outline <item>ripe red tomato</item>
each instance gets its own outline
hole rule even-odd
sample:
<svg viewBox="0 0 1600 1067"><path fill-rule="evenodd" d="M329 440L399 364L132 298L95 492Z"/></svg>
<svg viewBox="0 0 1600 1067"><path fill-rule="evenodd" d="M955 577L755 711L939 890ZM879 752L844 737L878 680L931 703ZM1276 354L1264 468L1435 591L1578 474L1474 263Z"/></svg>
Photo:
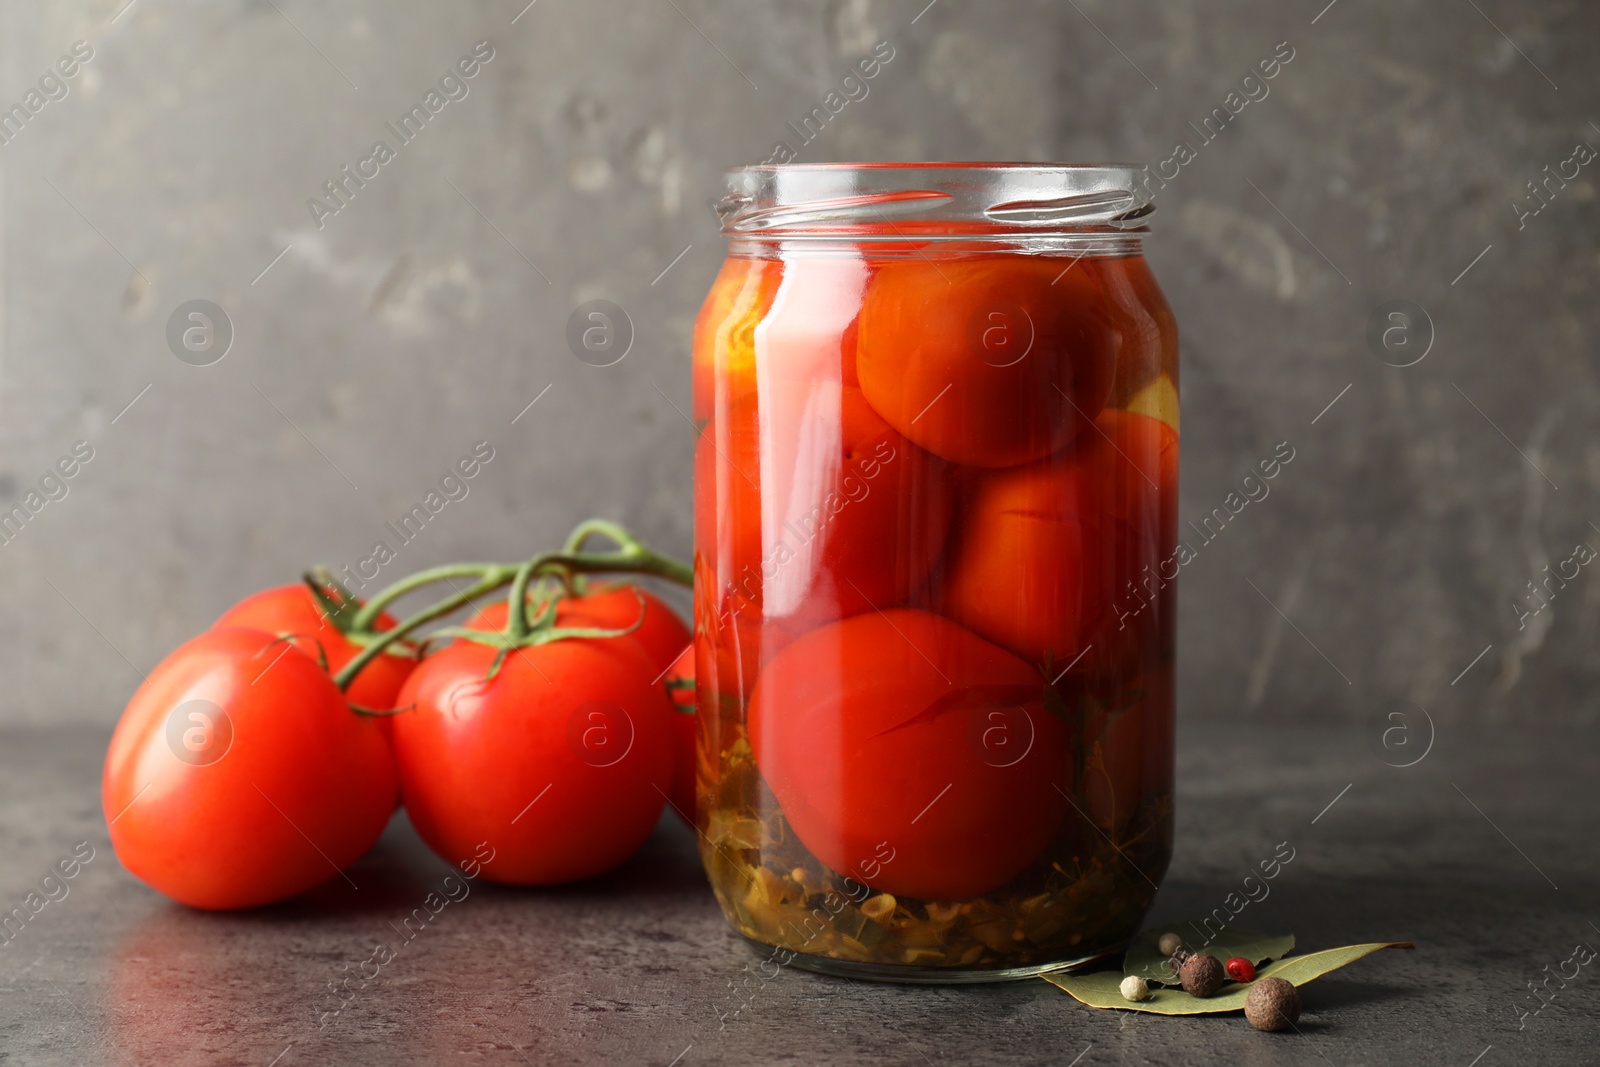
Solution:
<svg viewBox="0 0 1600 1067"><path fill-rule="evenodd" d="M639 621L643 599L643 620L638 629L618 640L631 640L640 646L677 713L672 719L676 763L669 798L675 810L692 824L695 792L695 739L693 649L691 632L666 603L648 590L624 582L595 585L584 595L562 598L557 605L556 625L561 626L624 629ZM472 629L498 630L504 628L508 604L503 600L487 605L465 624ZM672 688L674 682L686 683L686 687Z"/></svg>
<svg viewBox="0 0 1600 1067"><path fill-rule="evenodd" d="M652 664L637 642L623 639L566 639L510 652L494 679L486 680L497 650L469 641L455 641L421 662L400 694L408 710L395 718L394 738L404 804L417 831L436 853L454 865L473 857L484 841L494 849L494 858L483 864L482 875L492 881L521 885L557 884L595 876L623 862L646 840L659 816L674 774L673 711Z"/></svg>
<svg viewBox="0 0 1600 1067"><path fill-rule="evenodd" d="M294 634L309 640L300 646L315 658L316 650L309 642L319 644L327 661L329 674L334 675L359 654L360 648L349 640L330 623L308 587L302 583L266 589L246 597L225 612L213 625L213 629L240 627L257 629L279 636ZM353 681L346 694L349 701L361 707L377 710L393 709L398 691L417 662L414 658L387 652L373 660ZM391 629L397 621L384 612L379 618L378 629Z"/></svg>
<svg viewBox="0 0 1600 1067"><path fill-rule="evenodd" d="M857 370L865 397L899 433L945 459L979 467L1004 467L1040 460L1069 443L1103 407L1111 388L1121 339L1092 270L1082 267L1062 273L1070 259L1005 255L931 261L908 259L884 264L869 284L860 315Z"/></svg>
<svg viewBox="0 0 1600 1067"><path fill-rule="evenodd" d="M749 734L756 761L800 841L824 864L885 892L927 900L949 900L978 895L1004 884L1024 869L1050 840L1064 816L1073 782L1066 726L1044 708L1045 682L1029 664L938 615L901 608L856 616L801 636L766 666L750 703Z"/></svg>
<svg viewBox="0 0 1600 1067"><path fill-rule="evenodd" d="M759 606L764 618L808 625L900 603L924 581L943 546L952 502L942 464L890 428L855 387L836 382L797 382L778 390L759 410L735 409L724 433L716 422L702 435L696 461L697 537L703 558L716 561L719 601L734 597Z"/></svg>
<svg viewBox="0 0 1600 1067"><path fill-rule="evenodd" d="M1159 578L1158 566L1168 560L1175 537L1177 435L1160 420L1120 411L1106 411L1072 448L1041 463L982 473L967 496L949 557L940 604L946 614L979 634L1035 663L1064 668L1088 648L1074 670L1081 673L1136 660L1165 614L1136 583Z"/></svg>
<svg viewBox="0 0 1600 1067"><path fill-rule="evenodd" d="M675 812L691 825L695 825L697 788L696 784L698 760L696 739L697 725L695 682L695 650L692 646L683 652L668 671L665 679L670 703L675 713L672 719L675 761L669 801Z"/></svg>
<svg viewBox="0 0 1600 1067"><path fill-rule="evenodd" d="M206 909L247 908L288 898L331 878L366 852L380 835L396 804L395 760L375 720L351 712L340 692L311 656L259 629L227 628L207 631L176 649L152 671L131 699L112 737L104 768L102 794L112 845L126 869L175 901Z"/></svg>
<svg viewBox="0 0 1600 1067"><path fill-rule="evenodd" d="M686 625L662 599L641 587L626 583L609 583L592 586L584 595L563 598L557 603L556 625L564 627L586 627L600 629L625 629L640 621L642 600L643 619L638 628L626 636L642 648L655 672L651 677L658 678L692 643L692 636ZM503 599L487 605L467 621L466 626L473 629L500 630L506 625L507 603Z"/></svg>

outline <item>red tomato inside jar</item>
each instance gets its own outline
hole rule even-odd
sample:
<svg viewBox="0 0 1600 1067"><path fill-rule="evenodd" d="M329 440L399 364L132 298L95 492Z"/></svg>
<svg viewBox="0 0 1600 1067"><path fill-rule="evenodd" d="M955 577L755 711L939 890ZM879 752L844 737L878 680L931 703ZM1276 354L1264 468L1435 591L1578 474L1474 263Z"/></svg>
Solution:
<svg viewBox="0 0 1600 1067"><path fill-rule="evenodd" d="M835 165L738 168L720 209L730 254L695 324L694 355L698 793L702 859L729 922L751 942L793 952L797 965L858 977L937 982L1009 979L1084 963L1121 949L1139 926L1170 857L1172 824L1173 652L1178 434L1176 325L1141 252L1151 207L1136 167L936 164Z"/></svg>

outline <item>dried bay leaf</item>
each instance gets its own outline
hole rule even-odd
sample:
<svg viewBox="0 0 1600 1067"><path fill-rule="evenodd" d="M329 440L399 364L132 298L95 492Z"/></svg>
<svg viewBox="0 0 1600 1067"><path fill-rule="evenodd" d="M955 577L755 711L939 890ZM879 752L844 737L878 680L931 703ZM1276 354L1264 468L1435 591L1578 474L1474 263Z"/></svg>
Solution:
<svg viewBox="0 0 1600 1067"><path fill-rule="evenodd" d="M1173 1015L1214 1014L1242 1010L1251 985L1246 983L1226 983L1214 997L1197 998L1176 988L1152 988L1150 999L1134 1003L1121 996L1120 984L1124 976L1112 970L1082 975L1062 974L1043 975L1044 979L1088 1006ZM1257 980L1264 977L1279 977L1299 986L1382 949L1391 948L1414 949L1412 942L1381 942L1340 947L1275 961L1259 971Z"/></svg>

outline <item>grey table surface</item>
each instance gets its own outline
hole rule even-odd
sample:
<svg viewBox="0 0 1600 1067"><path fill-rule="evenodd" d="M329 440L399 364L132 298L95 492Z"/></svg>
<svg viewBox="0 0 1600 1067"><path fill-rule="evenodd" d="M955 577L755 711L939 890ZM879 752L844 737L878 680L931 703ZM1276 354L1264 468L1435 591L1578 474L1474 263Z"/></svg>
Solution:
<svg viewBox="0 0 1600 1067"><path fill-rule="evenodd" d="M537 892L477 886L404 944L395 927L447 873L401 817L351 873L289 904L245 914L202 914L168 902L123 871L109 846L96 788L106 734L81 728L0 732L0 906L17 907L56 861L86 841L95 857L0 950L0 1064L114 1064L661 1063L1079 1064L1145 1062L1168 1064L1595 1063L1600 960L1572 970L1575 945L1600 945L1594 784L1600 764L1594 729L1416 723L1381 744L1382 723L1310 728L1281 719L1184 725L1180 733L1178 847L1153 920L1185 919L1215 909L1255 863L1287 840L1295 853L1264 900L1247 905L1238 926L1298 935L1302 949L1373 940L1413 939L1416 952L1385 952L1307 987L1299 1034L1258 1034L1238 1016L1180 1019L1086 1009L1043 981L946 988L855 983L788 969L764 978L755 955L727 929L700 871L689 829L666 819L642 852L618 871L590 883ZM346 1001L330 988L359 970L379 940L399 945L394 959ZM1539 1012L1529 982L1549 988Z"/></svg>

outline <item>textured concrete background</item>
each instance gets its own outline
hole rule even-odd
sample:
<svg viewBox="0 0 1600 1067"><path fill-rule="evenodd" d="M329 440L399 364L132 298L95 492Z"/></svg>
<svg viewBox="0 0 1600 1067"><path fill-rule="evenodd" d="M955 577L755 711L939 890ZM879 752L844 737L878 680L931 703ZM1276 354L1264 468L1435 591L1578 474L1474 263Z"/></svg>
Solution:
<svg viewBox="0 0 1600 1067"><path fill-rule="evenodd" d="M749 4L696 0L308 4L303 0L94 0L44 5L0 0L0 107L12 107L81 39L94 55L0 152L0 503L20 499L80 440L94 456L0 553L0 720L111 722L144 670L246 591L290 579L307 563L353 564L479 440L495 448L490 465L385 570L385 577L451 558L524 556L590 514L613 515L679 554L691 543L688 327L722 252L711 211L723 165L765 159L863 54L888 41L895 56L800 159L1166 160L1184 140L1197 150L1161 194L1149 253L1183 327L1183 519L1200 520L1281 440L1297 457L1183 572L1181 668L1185 715L1382 716L1411 700L1436 715L1594 717L1600 575L1583 570L1519 630L1516 598L1584 541L1599 547L1595 276L1595 163L1534 214L1526 182L1568 165L1579 142L1600 146L1600 12L1576 2L1307 0L1145 4L856 0ZM320 230L305 204L483 40L494 58ZM625 307L638 335L627 358L605 369L579 362L563 341L569 313L594 297ZM1381 363L1365 339L1377 307L1398 298L1423 305L1437 333L1426 359L1405 369ZM193 298L222 306L237 335L220 363L191 367L168 351L167 319ZM1285 40L1294 58L1211 144L1191 129Z"/></svg>

